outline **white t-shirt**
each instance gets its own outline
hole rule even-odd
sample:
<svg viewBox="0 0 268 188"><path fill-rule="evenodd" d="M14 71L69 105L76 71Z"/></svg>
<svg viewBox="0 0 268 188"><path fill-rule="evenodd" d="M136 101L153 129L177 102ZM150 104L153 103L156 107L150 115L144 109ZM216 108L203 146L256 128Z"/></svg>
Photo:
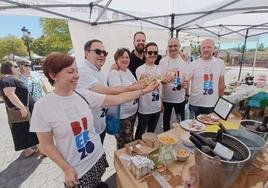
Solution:
<svg viewBox="0 0 268 188"><path fill-rule="evenodd" d="M78 84L77 88L83 88L90 89L98 85L100 85L107 86L107 82L106 84L107 79L105 75L102 71L103 70L98 70L95 65L86 60L84 63L79 63L78 66L78 70L80 78L78 82ZM94 125L97 133L99 134L103 132L105 130L106 126L106 118L108 110L108 108L91 108L92 111L94 119Z"/></svg>
<svg viewBox="0 0 268 188"><path fill-rule="evenodd" d="M179 57L174 59L168 56L167 56L161 59L159 64L162 74L169 73L167 72L173 71L174 73L175 69L179 75L179 85L181 85L181 87L180 88L176 87L177 83L173 83L177 81L176 80L172 83L164 84L163 83L162 98L163 102L174 103L180 103L184 101L185 99L185 90L182 88L183 76L186 66L187 68L188 63L182 60L180 56Z"/></svg>
<svg viewBox="0 0 268 188"><path fill-rule="evenodd" d="M189 101L189 104L196 106L207 107L214 107L217 101L218 97L218 93L219 87L218 89L219 80L220 76L224 76L225 72L225 68L224 63L221 59L215 58L214 57L210 60L204 60L200 58L193 62L188 65L186 73L187 74L191 77L191 89Z"/></svg>
<svg viewBox="0 0 268 188"><path fill-rule="evenodd" d="M110 87L123 86L129 86L137 82L137 81L131 72L130 72L128 68L126 72L119 70L120 71L114 70L112 70L109 74L108 78L108 82ZM138 101L137 99L127 103L121 104L120 111L120 119L124 119L129 117L133 115L137 112L138 106ZM113 107L108 110L114 111L114 107Z"/></svg>
<svg viewBox="0 0 268 188"><path fill-rule="evenodd" d="M156 90L158 91L153 91L146 94L145 94L139 98L139 110L138 108L139 113L144 114L152 114L160 111L161 109L161 101L159 89ZM142 75L153 76L157 76L161 74L160 69L159 71L159 66L157 65L150 66L146 64L143 64L143 65L139 67L136 70L136 75L138 80Z"/></svg>
<svg viewBox="0 0 268 188"><path fill-rule="evenodd" d="M68 163L78 172L78 178L82 177L99 159L103 155L104 151L100 140L100 136L96 133L93 123L93 117L88 105L81 96L75 93L70 96L60 96L52 92L40 99L35 105L31 119L30 130L32 132L52 132L57 149ZM96 93L85 89L78 90L78 92L83 95L90 105L90 107L100 107L103 103L105 99L105 95Z"/></svg>

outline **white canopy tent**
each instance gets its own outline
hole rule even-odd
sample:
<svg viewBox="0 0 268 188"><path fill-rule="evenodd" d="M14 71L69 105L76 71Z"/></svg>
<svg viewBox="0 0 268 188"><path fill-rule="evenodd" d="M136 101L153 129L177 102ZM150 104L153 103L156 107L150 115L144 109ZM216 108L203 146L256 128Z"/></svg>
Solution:
<svg viewBox="0 0 268 188"><path fill-rule="evenodd" d="M144 27L150 27L163 28L174 34L175 31L191 31L196 36L207 36L209 33L218 37L223 37L239 31L238 37L246 34L242 32L249 28L250 30L249 36L264 33L263 31L267 32L266 28L268 23L268 0L208 0L204 1L196 0L137 0L133 1L121 0L99 0L95 1L83 0L78 0L74 2L73 0L31 0L27 1L13 0L0 0L0 14L13 15L26 15L46 17L59 18L82 22L91 25L95 26L118 23L126 25L141 25Z"/></svg>
<svg viewBox="0 0 268 188"><path fill-rule="evenodd" d="M75 51L79 53L77 57L83 59L81 50L84 42L92 37L104 39L104 43L110 45L110 42L116 42L117 47L124 46L122 42L126 40L133 41L129 38L131 32L127 29L120 30L119 28L123 25L128 27L132 26L136 26L136 30L141 30L150 29L154 32L164 36L163 38L167 38L167 36L182 36L182 40L201 40L202 37L212 37L218 41L229 41L249 39L262 34L268 33L268 0L208 0L204 1L196 0L134 0L98 0L94 1L82 0L46 0L30 0L26 1L16 0L0 0L0 14L13 15L25 15L67 19L69 22L72 39ZM77 27L78 21L82 26ZM84 29L78 32L77 28ZM91 34L84 35L86 32Z"/></svg>
<svg viewBox="0 0 268 188"><path fill-rule="evenodd" d="M31 63L32 62L27 59L28 58L18 56L13 54L11 54L9 55L4 57L1 59L6 60L19 61L23 61Z"/></svg>

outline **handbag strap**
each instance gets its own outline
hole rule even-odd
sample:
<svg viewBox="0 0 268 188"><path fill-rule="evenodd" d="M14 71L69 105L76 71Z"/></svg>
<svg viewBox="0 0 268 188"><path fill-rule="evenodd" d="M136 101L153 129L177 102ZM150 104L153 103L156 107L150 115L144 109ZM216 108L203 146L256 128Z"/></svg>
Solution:
<svg viewBox="0 0 268 188"><path fill-rule="evenodd" d="M32 88L31 93L32 97L33 95L34 88L33 79L31 79L32 83Z"/></svg>
<svg viewBox="0 0 268 188"><path fill-rule="evenodd" d="M80 96L87 104L90 109L90 104L89 103L86 99L85 97L75 90L73 91Z"/></svg>

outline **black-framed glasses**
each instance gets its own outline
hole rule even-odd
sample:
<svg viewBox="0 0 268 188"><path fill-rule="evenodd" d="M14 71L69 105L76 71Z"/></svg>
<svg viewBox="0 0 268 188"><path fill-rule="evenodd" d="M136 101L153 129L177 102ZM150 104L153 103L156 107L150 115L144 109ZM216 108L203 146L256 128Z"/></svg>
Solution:
<svg viewBox="0 0 268 188"><path fill-rule="evenodd" d="M170 45L167 47L171 48L173 47L176 48L180 45Z"/></svg>
<svg viewBox="0 0 268 188"><path fill-rule="evenodd" d="M158 51L147 51L147 54L151 56L153 53L156 57L158 55Z"/></svg>
<svg viewBox="0 0 268 188"><path fill-rule="evenodd" d="M104 50L98 49L91 49L86 51L94 51L97 55L101 55L102 54L106 57L108 54L108 52Z"/></svg>

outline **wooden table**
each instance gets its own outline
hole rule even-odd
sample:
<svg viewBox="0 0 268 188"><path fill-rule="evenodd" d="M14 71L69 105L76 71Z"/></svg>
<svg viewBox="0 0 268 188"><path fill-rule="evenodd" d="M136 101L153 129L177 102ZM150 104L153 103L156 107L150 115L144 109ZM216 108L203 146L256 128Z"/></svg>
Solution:
<svg viewBox="0 0 268 188"><path fill-rule="evenodd" d="M114 163L115 169L117 173L117 188L146 188L150 187L154 188L161 187L159 183L155 179L152 175L147 176L147 177L140 180L135 179L135 178L131 173L128 168L128 161L122 158L126 153L125 149L121 149L114 152ZM258 157L252 166L246 171L242 171L234 187L237 188L243 188L262 187L268 180L268 148L266 143L266 148L262 155ZM179 186L183 184L183 180L188 179L195 174L195 163L194 156L192 153L190 157L186 162L180 162L176 161L169 165L168 166L169 171L172 173L172 180L168 182L173 186L171 187ZM174 134L179 138L185 131L180 126L167 132L161 133L163 134L170 133ZM241 121L230 114L231 117L227 120L237 124Z"/></svg>

